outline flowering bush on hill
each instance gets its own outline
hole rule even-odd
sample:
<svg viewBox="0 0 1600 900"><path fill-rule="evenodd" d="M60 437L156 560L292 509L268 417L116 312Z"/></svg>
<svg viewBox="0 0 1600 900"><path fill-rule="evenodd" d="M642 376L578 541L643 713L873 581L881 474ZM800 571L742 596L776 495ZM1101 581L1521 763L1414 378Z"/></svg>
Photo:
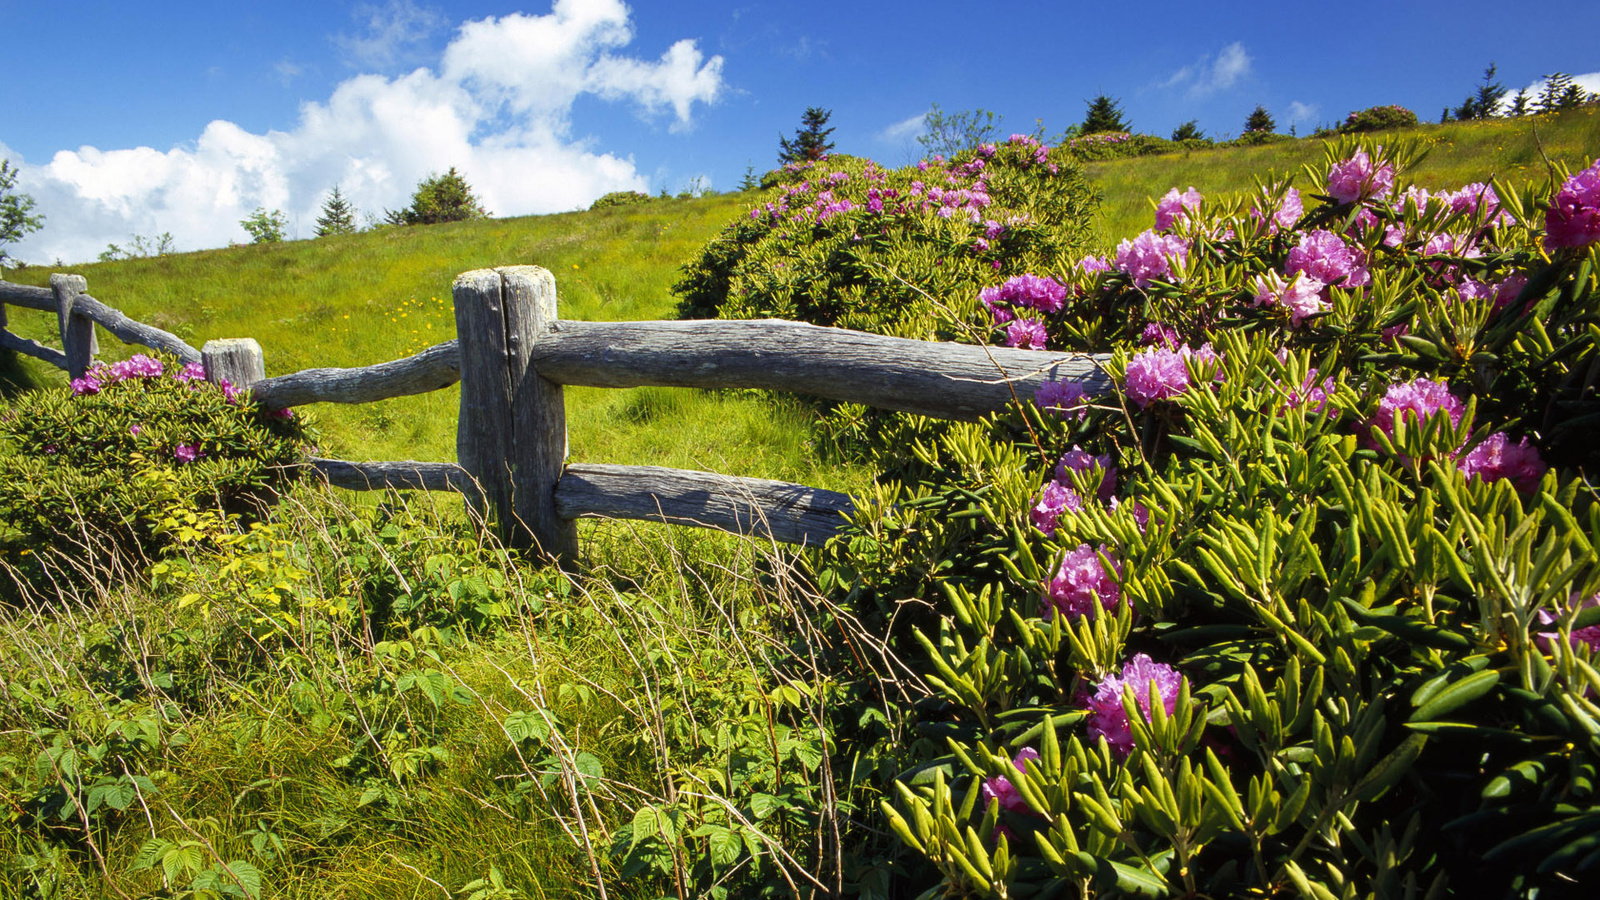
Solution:
<svg viewBox="0 0 1600 900"><path fill-rule="evenodd" d="M159 549L176 523L166 521L175 509L215 509L245 513L293 475L305 440L303 421L290 411L272 412L245 402L237 388L207 383L199 364L186 365L141 354L113 364L96 366L64 390L38 390L21 395L0 412L0 554L12 578L0 580L0 591L25 590L124 561Z"/></svg>
<svg viewBox="0 0 1600 900"><path fill-rule="evenodd" d="M1109 351L1119 396L1097 399L1054 383L1011 417L960 426L915 450L928 474L918 483L887 483L865 498L851 537L830 549L830 579L883 606L918 597L932 610L895 627L923 657L934 702L917 707L917 731L940 738L914 746L883 810L895 834L941 874L937 892L977 896L1400 895L1408 884L1441 895L1548 897L1600 876L1599 738L1600 498L1590 486L1600 308L1600 235L1587 239L1600 163L1557 178L1540 200L1498 183L1432 195L1405 184L1413 149L1344 141L1298 187L1270 177L1252 197L1167 196L1158 225L1117 251L994 279L977 293L991 341L1009 340L1019 320L1049 349Z"/></svg>

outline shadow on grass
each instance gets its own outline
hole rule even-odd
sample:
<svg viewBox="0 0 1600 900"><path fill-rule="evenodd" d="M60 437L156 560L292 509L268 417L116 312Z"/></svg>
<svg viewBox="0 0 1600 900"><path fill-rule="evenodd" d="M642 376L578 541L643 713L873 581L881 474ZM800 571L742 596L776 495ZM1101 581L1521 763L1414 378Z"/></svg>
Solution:
<svg viewBox="0 0 1600 900"><path fill-rule="evenodd" d="M0 400L8 400L26 391L37 389L40 386L33 376L22 363L17 353L9 350L0 350Z"/></svg>

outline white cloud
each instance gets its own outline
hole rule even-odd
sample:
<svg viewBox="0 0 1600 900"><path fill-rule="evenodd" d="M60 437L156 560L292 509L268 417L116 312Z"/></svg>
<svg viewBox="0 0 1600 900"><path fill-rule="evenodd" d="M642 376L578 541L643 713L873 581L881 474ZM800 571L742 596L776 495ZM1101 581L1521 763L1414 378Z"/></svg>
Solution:
<svg viewBox="0 0 1600 900"><path fill-rule="evenodd" d="M720 55L705 59L692 40L679 41L653 62L619 54L634 37L625 6L615 0L558 0L547 16L514 15L465 23L444 52L437 71L425 67L395 77L364 73L343 81L325 101L303 103L297 123L288 130L253 134L226 120L212 121L196 140L163 152L149 147L109 150L88 147L58 152L47 164L22 166L19 188L35 197L46 227L10 249L14 256L33 262L90 260L110 242L125 244L129 236L171 232L179 249L210 247L247 239L239 221L257 207L283 209L307 238L326 192L337 184L362 211L375 213L405 205L419 179L455 165L496 216L542 213L576 208L609 191L649 188L632 160L599 150L569 134L572 104L584 94L633 103L647 116L669 112L673 129L689 127L694 104L716 102L723 90Z"/></svg>
<svg viewBox="0 0 1600 900"><path fill-rule="evenodd" d="M882 141L891 142L897 142L916 137L924 132L926 121L926 113L921 113L901 121L891 124L878 133L877 138Z"/></svg>
<svg viewBox="0 0 1600 900"><path fill-rule="evenodd" d="M1163 88L1183 88L1189 96L1198 98L1229 89L1250 73L1252 61L1241 42L1234 42L1221 50L1215 57L1203 56L1195 62L1182 67L1157 86Z"/></svg>
<svg viewBox="0 0 1600 900"><path fill-rule="evenodd" d="M427 39L449 23L438 10L419 6L409 0L389 0L383 5L360 5L354 11L354 16L364 19L362 32L354 35L336 35L334 41L345 54L347 62L354 67L370 69L387 69L410 58Z"/></svg>
<svg viewBox="0 0 1600 900"><path fill-rule="evenodd" d="M1287 124L1294 125L1305 123L1311 123L1316 122L1320 107L1316 104L1308 104L1298 101L1294 101L1289 104L1286 114Z"/></svg>
<svg viewBox="0 0 1600 900"><path fill-rule="evenodd" d="M286 87L305 72L305 68L289 59L285 58L274 64L273 70L280 83Z"/></svg>
<svg viewBox="0 0 1600 900"><path fill-rule="evenodd" d="M1592 94L1600 94L1600 72L1589 73L1569 76L1573 84ZM1530 105L1536 103L1547 82L1547 78L1541 77L1525 87L1528 101ZM1503 97L1499 106L1499 112L1504 115L1511 109L1516 91L1512 90Z"/></svg>

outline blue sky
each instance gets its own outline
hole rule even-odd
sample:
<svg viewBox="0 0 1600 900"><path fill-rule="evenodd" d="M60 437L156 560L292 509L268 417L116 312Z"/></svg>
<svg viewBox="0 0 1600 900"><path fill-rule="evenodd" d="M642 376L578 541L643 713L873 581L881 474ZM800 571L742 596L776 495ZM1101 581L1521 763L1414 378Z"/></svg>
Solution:
<svg viewBox="0 0 1600 900"><path fill-rule="evenodd" d="M1164 135L1191 117L1212 136L1235 135L1256 103L1303 131L1369 105L1401 103L1430 121L1467 95L1490 60L1513 89L1563 70L1600 89L1594 2L1554 0L1529 8L1482 2L1203 3L1148 0L1144 3L635 2L580 0L526 4L415 1L159 3L0 0L0 21L7 22L8 99L0 116L0 153L22 166L21 188L36 197L47 227L9 250L29 262L89 260L108 243L170 231L181 250L246 240L238 220L258 206L286 210L293 235L309 237L324 193L337 183L368 213L403 205L420 177L455 165L499 216L577 209L609 189L684 190L695 177L721 190L774 165L778 135L792 132L807 105L831 109L836 149L899 164L915 158L918 117L937 101L947 112L982 107L1004 115L1005 131L1029 131L1039 118L1052 133L1082 118L1086 100L1102 91L1118 98L1136 130Z"/></svg>

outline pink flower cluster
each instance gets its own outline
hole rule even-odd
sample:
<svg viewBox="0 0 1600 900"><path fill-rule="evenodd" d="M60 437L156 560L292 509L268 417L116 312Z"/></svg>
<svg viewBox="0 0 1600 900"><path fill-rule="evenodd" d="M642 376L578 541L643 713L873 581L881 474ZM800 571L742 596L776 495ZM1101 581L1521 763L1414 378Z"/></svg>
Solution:
<svg viewBox="0 0 1600 900"><path fill-rule="evenodd" d="M1486 481L1509 479L1519 491L1532 491L1547 469L1536 448L1524 438L1513 444L1506 432L1496 432L1463 454L1460 447L1453 454L1457 467L1469 480L1476 478ZM1439 415L1447 416L1451 426L1458 426L1465 409L1464 403L1450 392L1446 382L1420 378L1410 382L1396 383L1388 388L1369 425L1393 439L1396 421L1404 421L1409 429L1424 426Z"/></svg>
<svg viewBox="0 0 1600 900"><path fill-rule="evenodd" d="M1125 688L1131 690L1146 721L1150 720L1153 703L1158 699L1168 716L1175 712L1177 699L1185 678L1173 666L1153 661L1147 654L1137 654L1124 664L1120 674L1108 674L1096 687L1094 694L1086 701L1090 714L1087 725L1088 736L1092 739L1104 737L1112 749L1122 756L1128 755L1136 745L1123 700Z"/></svg>
<svg viewBox="0 0 1600 900"><path fill-rule="evenodd" d="M1395 168L1387 162L1375 165L1365 150L1358 149L1350 158L1334 166L1330 171L1327 189L1329 195L1341 203L1351 203L1370 198L1385 199L1394 188Z"/></svg>
<svg viewBox="0 0 1600 900"><path fill-rule="evenodd" d="M1001 809L1012 813L1028 813L1033 812L1010 779L1004 775L997 775L984 780L980 790L982 801L986 810L991 803L998 801ZM1017 754L1011 763L1018 773L1025 774L1027 761L1040 759L1040 754L1031 747L1024 747Z"/></svg>
<svg viewBox="0 0 1600 900"><path fill-rule="evenodd" d="M1064 382L1047 382L1034 393L1034 402L1039 408L1064 416L1070 416L1081 420L1088 412L1088 399L1081 385L1075 382Z"/></svg>
<svg viewBox="0 0 1600 900"><path fill-rule="evenodd" d="M1127 364L1124 390L1129 399L1142 408L1157 400L1169 399L1187 391L1191 384L1188 363L1192 359L1200 363L1215 363L1218 357L1207 343L1197 350L1184 345L1174 349L1163 347L1151 347L1133 356Z"/></svg>
<svg viewBox="0 0 1600 900"><path fill-rule="evenodd" d="M1097 550L1082 543L1077 549L1068 551L1064 554L1056 574L1049 582L1041 599L1040 617L1048 619L1059 613L1069 620L1074 620L1086 615L1093 616L1101 609L1109 611L1115 608L1120 599L1118 581L1122 575L1122 563L1110 556L1104 544ZM1108 572L1100 557L1100 553L1107 553L1113 571Z"/></svg>
<svg viewBox="0 0 1600 900"><path fill-rule="evenodd" d="M1364 286L1372 280L1363 255L1346 244L1340 236L1327 230L1317 229L1305 234L1297 245L1288 252L1285 262L1285 274L1303 274L1325 285L1336 285L1347 288Z"/></svg>
<svg viewBox="0 0 1600 900"><path fill-rule="evenodd" d="M1281 306L1289 311L1292 326L1297 327L1308 317L1328 311L1332 307L1324 298L1326 285L1317 279L1298 273L1291 275L1287 281L1275 271L1254 278L1255 298L1258 305L1269 306Z"/></svg>
<svg viewBox="0 0 1600 900"><path fill-rule="evenodd" d="M1117 470L1109 455L1091 455L1076 445L1060 459L1053 475L1053 479L1043 487L1040 500L1030 512L1030 520L1035 527L1047 536L1053 536L1061 514L1065 512L1081 512L1084 502L1078 492L1072 472L1098 472L1102 475L1095 489L1097 499L1102 502L1113 504ZM1083 396L1080 388L1077 395Z"/></svg>
<svg viewBox="0 0 1600 900"><path fill-rule="evenodd" d="M1125 239L1119 243L1115 259L1115 268L1130 277L1134 285L1141 288L1147 287L1152 280L1159 279L1170 281L1179 280L1172 264L1176 260L1179 271L1187 265L1190 242L1178 236L1160 234L1151 230L1146 230L1131 241Z"/></svg>
<svg viewBox="0 0 1600 900"><path fill-rule="evenodd" d="M1264 197L1258 199L1251 209L1251 217L1258 221L1265 219L1269 234L1276 234L1281 230L1291 230L1304 214L1302 197L1296 188L1287 189L1269 217L1263 212L1263 208L1271 199Z"/></svg>
<svg viewBox="0 0 1600 900"><path fill-rule="evenodd" d="M164 364L159 360L143 354L136 354L129 359L109 365L98 364L78 379L73 379L69 385L73 393L78 396L98 393L105 385L133 379L160 377L164 371ZM183 380L180 373L179 380Z"/></svg>
<svg viewBox="0 0 1600 900"><path fill-rule="evenodd" d="M1546 215L1544 245L1547 250L1585 246L1600 242L1600 158L1594 164L1567 179L1552 199Z"/></svg>
<svg viewBox="0 0 1600 900"><path fill-rule="evenodd" d="M1058 312L1063 308L1067 294L1067 287L1049 277L1023 274L1011 278L999 286L984 288L979 295L979 300L990 313L996 325L1004 324L1016 318L1018 309L1026 309L1048 314Z"/></svg>
<svg viewBox="0 0 1600 900"><path fill-rule="evenodd" d="M1198 212L1203 200L1202 195L1191 186L1181 195L1175 186L1157 204L1155 216L1155 226L1157 231L1168 231L1180 220L1188 218L1190 214Z"/></svg>

